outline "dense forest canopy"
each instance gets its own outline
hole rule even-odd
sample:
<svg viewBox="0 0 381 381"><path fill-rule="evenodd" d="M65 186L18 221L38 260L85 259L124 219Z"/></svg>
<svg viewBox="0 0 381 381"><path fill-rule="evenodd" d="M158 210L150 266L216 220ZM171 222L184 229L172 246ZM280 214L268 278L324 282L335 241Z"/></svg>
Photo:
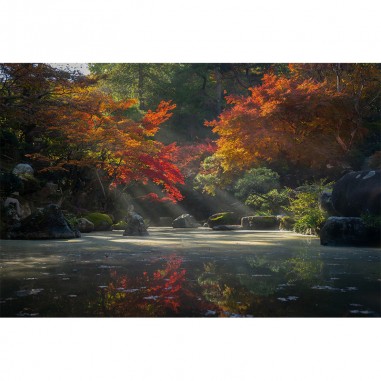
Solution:
<svg viewBox="0 0 381 381"><path fill-rule="evenodd" d="M58 183L69 199L76 197L81 187L90 187L101 201L93 206L107 208L110 192L117 191L141 201L181 202L186 210L190 203L210 201L208 193L214 195L225 191L224 202L237 194L237 185L253 168L265 168L279 175L279 184L295 187L307 181L323 179L335 180L348 169L379 168L381 160L381 64L323 64L167 63L159 64L137 63L90 63L88 75L46 64L0 64L0 95L1 167L2 173L10 172L16 163L30 163L42 181L53 181Z"/></svg>

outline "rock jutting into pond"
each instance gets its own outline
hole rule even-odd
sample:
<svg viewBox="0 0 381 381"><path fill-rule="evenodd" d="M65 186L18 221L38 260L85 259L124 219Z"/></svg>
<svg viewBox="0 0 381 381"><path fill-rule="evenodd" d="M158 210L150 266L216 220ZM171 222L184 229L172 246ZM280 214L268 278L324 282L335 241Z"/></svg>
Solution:
<svg viewBox="0 0 381 381"><path fill-rule="evenodd" d="M173 228L197 228L201 226L195 219L194 217L189 214L182 214L182 215L178 217L174 220L172 224Z"/></svg>
<svg viewBox="0 0 381 381"><path fill-rule="evenodd" d="M381 215L381 170L366 170L366 171L350 172L345 175L336 182L331 193L324 191L319 198L319 205L321 209L326 211L330 216L322 228L320 235L321 245L332 245L375 246L380 245L381 241L381 233L379 224L379 220Z"/></svg>
<svg viewBox="0 0 381 381"><path fill-rule="evenodd" d="M380 233L376 228L372 228L366 225L361 218L355 217L329 217L322 229L320 233L320 241L322 245L332 245L375 246L380 244Z"/></svg>
<svg viewBox="0 0 381 381"><path fill-rule="evenodd" d="M133 211L133 208L130 208L130 210L125 218L125 220L127 224L127 226L123 234L123 236L148 236L149 234L146 227L143 217L141 216L137 213Z"/></svg>
<svg viewBox="0 0 381 381"><path fill-rule="evenodd" d="M71 227L70 223L65 219L59 206L52 204L48 205L48 206L33 213L28 217L22 220L15 226L9 226L5 233L5 238L10 239L67 239L80 237L80 232Z"/></svg>
<svg viewBox="0 0 381 381"><path fill-rule="evenodd" d="M368 214L379 216L381 215L381 170L366 170L368 171L349 172L337 181L333 188L332 195L332 205L338 215L345 217L360 217L361 215Z"/></svg>

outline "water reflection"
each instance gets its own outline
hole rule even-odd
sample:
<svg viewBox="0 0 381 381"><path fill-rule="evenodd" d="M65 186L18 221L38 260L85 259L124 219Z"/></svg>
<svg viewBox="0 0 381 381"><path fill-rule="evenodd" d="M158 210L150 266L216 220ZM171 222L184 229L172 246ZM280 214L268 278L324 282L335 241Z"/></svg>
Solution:
<svg viewBox="0 0 381 381"><path fill-rule="evenodd" d="M99 291L99 297L98 306L102 316L127 317L149 317L172 316L188 316L197 315L203 310L207 311L212 306L198 297L190 285L190 281L186 279L186 271L182 266L184 258L175 254L165 258L160 258L165 262L161 267L151 272L145 271L140 275L133 277L122 275L117 271L112 271L110 274L112 280L108 285ZM159 261L155 259L154 263Z"/></svg>
<svg viewBox="0 0 381 381"><path fill-rule="evenodd" d="M237 248L232 252L204 249L179 249L171 253L162 253L156 247L130 253L110 250L104 251L97 255L87 251L58 255L34 257L8 256L0 268L0 315L25 317L52 316L150 317L176 316L181 317L261 317L292 316L351 316L360 317L381 315L380 298L380 250L324 248L302 239L291 249L285 246L273 250L265 246L245 249Z"/></svg>

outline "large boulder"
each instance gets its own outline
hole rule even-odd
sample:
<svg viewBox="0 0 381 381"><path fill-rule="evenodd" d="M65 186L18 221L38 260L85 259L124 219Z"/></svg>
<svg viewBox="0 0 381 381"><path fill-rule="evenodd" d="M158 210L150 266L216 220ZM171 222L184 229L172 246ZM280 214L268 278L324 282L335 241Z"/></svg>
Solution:
<svg viewBox="0 0 381 381"><path fill-rule="evenodd" d="M174 220L172 224L173 228L197 228L201 226L195 219L194 217L189 214L182 214L182 215L178 217Z"/></svg>
<svg viewBox="0 0 381 381"><path fill-rule="evenodd" d="M355 217L329 217L320 232L320 241L322 245L343 246L372 246L379 245L381 241L381 233L377 227L371 227L365 224L361 218Z"/></svg>
<svg viewBox="0 0 381 381"><path fill-rule="evenodd" d="M127 226L123 234L123 236L145 236L149 235L143 217L141 216L137 213L133 211L130 211L127 215L125 219Z"/></svg>
<svg viewBox="0 0 381 381"><path fill-rule="evenodd" d="M349 172L336 182L333 188L332 195L332 205L338 215L348 217L359 217L363 215L368 214L377 216L381 216L381 170Z"/></svg>
<svg viewBox="0 0 381 381"><path fill-rule="evenodd" d="M278 217L276 216L246 216L248 217L243 217L241 220L241 224L243 228L243 229L256 230L279 230L280 221Z"/></svg>
<svg viewBox="0 0 381 381"><path fill-rule="evenodd" d="M38 210L26 218L20 221L20 223L15 226L8 228L5 234L5 238L12 239L67 239L80 237L79 231L75 230L65 218L61 210L57 205L51 204L46 207Z"/></svg>

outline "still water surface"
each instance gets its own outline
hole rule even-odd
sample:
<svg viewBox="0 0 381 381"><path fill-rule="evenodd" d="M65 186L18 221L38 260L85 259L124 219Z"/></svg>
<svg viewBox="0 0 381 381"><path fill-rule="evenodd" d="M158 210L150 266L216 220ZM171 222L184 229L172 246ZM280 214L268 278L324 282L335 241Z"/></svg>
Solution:
<svg viewBox="0 0 381 381"><path fill-rule="evenodd" d="M1 253L0 278L0 315L4 317L163 317L168 316L205 317L379 317L381 313L381 281L380 266L381 250L377 248L321 247L318 239L287 232L261 232L245 231L215 232L208 229L187 229L151 228L149 238L127 238L119 231L84 234L81 239L52 241L0 241Z"/></svg>

